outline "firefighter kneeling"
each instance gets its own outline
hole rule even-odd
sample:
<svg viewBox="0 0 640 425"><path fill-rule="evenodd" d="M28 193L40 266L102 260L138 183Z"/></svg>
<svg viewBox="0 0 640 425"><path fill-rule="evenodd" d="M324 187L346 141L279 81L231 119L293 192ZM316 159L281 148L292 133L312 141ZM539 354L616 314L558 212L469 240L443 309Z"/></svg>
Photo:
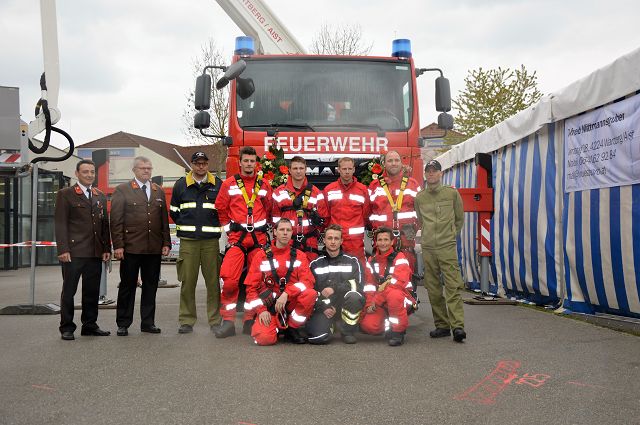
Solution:
<svg viewBox="0 0 640 425"><path fill-rule="evenodd" d="M257 345L274 345L277 341L279 332L284 331L285 336L293 342L299 344L306 343L306 338L302 330L307 319L311 314L317 297L314 287L314 278L310 271L308 261L304 253L291 246L292 226L289 220L283 219L276 223L274 231L275 242L270 246L258 251L250 266L245 283L247 287L247 305L259 315L252 328L251 335Z"/></svg>
<svg viewBox="0 0 640 425"><path fill-rule="evenodd" d="M366 270L364 292L366 300L364 316L361 321L360 326L363 332L376 335L388 332L388 345L393 346L402 345L406 329L408 325L408 316L415 308L415 300L412 296L411 271L409 262L403 253L393 249L394 240L392 229L380 226L375 235L376 251L369 259ZM390 327L390 331L386 325L387 320Z"/></svg>
<svg viewBox="0 0 640 425"><path fill-rule="evenodd" d="M337 322L343 341L348 344L357 343L355 333L362 309L364 305L364 298L362 294L361 271L358 259L344 254L341 249L342 239L342 229L340 225L330 224L325 232L324 238L326 254L319 257L311 262L311 271L315 278L315 287L318 294L314 313L307 323L308 342L312 344L325 344L330 341L334 332L334 322Z"/></svg>

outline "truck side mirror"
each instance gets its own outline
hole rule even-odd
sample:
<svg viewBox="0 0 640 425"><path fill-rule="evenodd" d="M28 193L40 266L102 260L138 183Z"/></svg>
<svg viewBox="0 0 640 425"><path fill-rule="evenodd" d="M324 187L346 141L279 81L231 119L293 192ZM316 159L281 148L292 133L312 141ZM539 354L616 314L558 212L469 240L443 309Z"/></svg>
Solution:
<svg viewBox="0 0 640 425"><path fill-rule="evenodd" d="M435 79L435 100L436 110L439 112L449 112L451 109L451 99L450 84L448 79L442 76Z"/></svg>
<svg viewBox="0 0 640 425"><path fill-rule="evenodd" d="M194 99L195 109L201 111L210 109L211 89L211 76L208 74L203 74L198 76L196 80L196 86L194 95Z"/></svg>
<svg viewBox="0 0 640 425"><path fill-rule="evenodd" d="M438 127L442 129L448 130L452 130L453 128L454 120L452 115L445 113L447 112L442 112L438 117Z"/></svg>
<svg viewBox="0 0 640 425"><path fill-rule="evenodd" d="M203 110L197 112L194 117L194 127L201 130L209 128L210 124L210 116L208 112Z"/></svg>
<svg viewBox="0 0 640 425"><path fill-rule="evenodd" d="M232 80L239 76L245 70L246 66L246 62L244 60L240 60L236 62L228 67L221 78L217 81L216 85L216 89L220 89L224 87Z"/></svg>
<svg viewBox="0 0 640 425"><path fill-rule="evenodd" d="M255 87L253 79L249 78L245 79L238 77L236 79L236 92L241 99L245 100L251 96L255 91Z"/></svg>

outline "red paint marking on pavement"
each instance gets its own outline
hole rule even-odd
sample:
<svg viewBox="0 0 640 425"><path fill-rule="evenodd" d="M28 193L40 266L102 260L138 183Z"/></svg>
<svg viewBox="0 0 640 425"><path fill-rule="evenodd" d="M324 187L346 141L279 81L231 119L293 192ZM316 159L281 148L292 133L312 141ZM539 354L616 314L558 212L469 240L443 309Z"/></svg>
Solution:
<svg viewBox="0 0 640 425"><path fill-rule="evenodd" d="M575 381L568 381L565 383L569 384L583 387L598 388L605 388L605 387L597 385L588 384Z"/></svg>
<svg viewBox="0 0 640 425"><path fill-rule="evenodd" d="M33 384L32 387L33 388L47 390L52 391L55 389L45 385L37 385Z"/></svg>
<svg viewBox="0 0 640 425"><path fill-rule="evenodd" d="M538 388L545 384L546 380L550 378L550 375L542 374L533 374L525 373L519 380L515 382L517 385L521 385L525 384L530 386L534 388Z"/></svg>
<svg viewBox="0 0 640 425"><path fill-rule="evenodd" d="M514 379L518 377L517 370L522 364L517 361L499 361L495 369L479 382L475 385L469 388L462 393L453 397L457 400L469 400L479 404L488 405L495 404L496 398Z"/></svg>

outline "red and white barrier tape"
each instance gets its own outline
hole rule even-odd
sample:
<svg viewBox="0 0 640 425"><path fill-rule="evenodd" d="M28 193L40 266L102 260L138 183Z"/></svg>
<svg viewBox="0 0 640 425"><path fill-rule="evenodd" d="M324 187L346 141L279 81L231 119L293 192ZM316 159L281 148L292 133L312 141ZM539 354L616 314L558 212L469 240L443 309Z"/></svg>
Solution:
<svg viewBox="0 0 640 425"><path fill-rule="evenodd" d="M4 248L15 247L31 247L34 245L33 241L24 241L26 242L21 242L10 244L0 244L0 249ZM46 241L35 241L35 246L57 246L56 242Z"/></svg>

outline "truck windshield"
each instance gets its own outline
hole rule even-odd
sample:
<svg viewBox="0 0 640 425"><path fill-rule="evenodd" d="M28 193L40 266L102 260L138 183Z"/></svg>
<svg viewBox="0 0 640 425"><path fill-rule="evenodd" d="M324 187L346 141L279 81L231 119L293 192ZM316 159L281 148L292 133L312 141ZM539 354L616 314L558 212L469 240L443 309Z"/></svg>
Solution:
<svg viewBox="0 0 640 425"><path fill-rule="evenodd" d="M247 60L247 67L240 78L253 80L255 90L251 96L245 99L236 96L236 115L241 127L248 130L279 126L304 131L329 131L333 129L343 131L361 131L368 128L377 128L387 131L405 131L410 127L413 110L413 100L410 64L404 62L376 60L302 59L278 59Z"/></svg>

